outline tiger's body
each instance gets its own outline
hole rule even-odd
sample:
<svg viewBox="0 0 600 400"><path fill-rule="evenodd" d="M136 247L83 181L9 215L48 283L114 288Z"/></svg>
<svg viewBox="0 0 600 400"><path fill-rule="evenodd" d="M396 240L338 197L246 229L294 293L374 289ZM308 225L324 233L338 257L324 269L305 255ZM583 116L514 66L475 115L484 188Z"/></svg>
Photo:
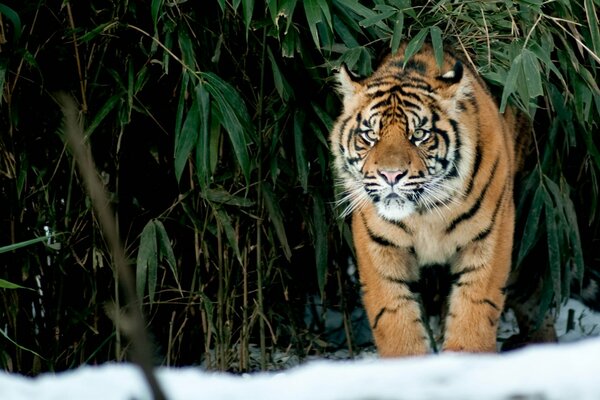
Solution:
<svg viewBox="0 0 600 400"><path fill-rule="evenodd" d="M451 285L444 314L442 351L495 352L497 327L505 301L505 289L510 271L515 212L513 190L515 173L521 161L521 152L515 150L516 136L521 129L518 118L510 109L503 115L480 77L450 53L444 53L443 68L438 68L431 46L426 46L405 63L403 46L395 55L389 56L371 76L362 80L355 80L343 69L338 76L343 102L343 112L336 121L330 137L337 178L344 187L348 213L352 213L352 228L365 307L379 353L383 356L421 355L431 351L431 342L425 322L419 286L423 270L435 265L448 266Z"/></svg>

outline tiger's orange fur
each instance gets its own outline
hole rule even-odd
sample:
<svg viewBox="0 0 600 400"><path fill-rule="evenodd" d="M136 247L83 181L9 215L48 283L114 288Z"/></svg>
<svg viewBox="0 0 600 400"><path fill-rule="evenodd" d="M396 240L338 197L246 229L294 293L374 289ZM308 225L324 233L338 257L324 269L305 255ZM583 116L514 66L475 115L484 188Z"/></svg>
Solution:
<svg viewBox="0 0 600 400"><path fill-rule="evenodd" d="M343 110L336 122L330 136L337 178L344 188L344 200L349 204L346 212L352 214L352 228L365 307L379 353L383 356L421 355L431 351L431 342L425 325L418 284L423 270L433 265L447 265L453 282L447 301L447 309L443 323L443 351L495 352L498 322L505 303L504 290L510 270L515 213L513 190L514 172L523 159L515 150L517 119L510 109L503 115L480 77L449 52L444 53L443 68L438 68L431 46L426 45L406 63L402 46L395 55L389 56L371 76L362 80L353 79L344 69L338 74L339 90L343 97Z"/></svg>

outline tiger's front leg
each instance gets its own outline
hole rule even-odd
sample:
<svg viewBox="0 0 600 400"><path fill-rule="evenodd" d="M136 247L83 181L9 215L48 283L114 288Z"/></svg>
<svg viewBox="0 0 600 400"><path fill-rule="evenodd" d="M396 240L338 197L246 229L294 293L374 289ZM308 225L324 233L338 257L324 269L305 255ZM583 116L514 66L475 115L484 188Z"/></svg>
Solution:
<svg viewBox="0 0 600 400"><path fill-rule="evenodd" d="M368 229L360 218L354 218L353 225L353 232L360 276L363 289L363 300L378 351L381 357L392 357L427 354L430 348L428 335L422 320L420 296L415 289L419 279L419 273L414 257L409 248L401 247L381 238L376 237Z"/></svg>
<svg viewBox="0 0 600 400"><path fill-rule="evenodd" d="M443 351L496 352L496 343L498 323L504 307L505 297L505 287L511 267L512 229L513 223L509 220L503 224L499 224L497 231L485 240L474 242L462 250L457 262L452 266L452 273L458 277L451 290L449 298L448 313L446 317L443 347Z"/></svg>

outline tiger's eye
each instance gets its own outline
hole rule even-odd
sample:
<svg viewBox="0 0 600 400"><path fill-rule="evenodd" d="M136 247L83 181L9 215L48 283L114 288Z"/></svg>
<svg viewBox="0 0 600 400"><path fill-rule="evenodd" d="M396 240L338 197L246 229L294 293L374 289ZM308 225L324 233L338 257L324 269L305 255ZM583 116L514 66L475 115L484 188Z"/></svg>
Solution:
<svg viewBox="0 0 600 400"><path fill-rule="evenodd" d="M360 134L361 139L366 142L369 146L371 146L375 143L376 139L376 137L374 137L374 133L373 130L369 129L369 130L362 131Z"/></svg>
<svg viewBox="0 0 600 400"><path fill-rule="evenodd" d="M417 129L413 132L412 137L413 139L418 141L423 140L427 138L429 134L429 132L423 129Z"/></svg>

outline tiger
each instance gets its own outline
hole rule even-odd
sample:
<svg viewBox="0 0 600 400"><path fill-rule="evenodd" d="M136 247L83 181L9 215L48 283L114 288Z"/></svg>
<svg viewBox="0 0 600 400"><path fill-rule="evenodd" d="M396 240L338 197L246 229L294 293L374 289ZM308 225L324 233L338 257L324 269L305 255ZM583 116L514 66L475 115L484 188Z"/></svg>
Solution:
<svg viewBox="0 0 600 400"><path fill-rule="evenodd" d="M343 64L336 76L342 111L334 123L329 137L336 180L342 187L340 201L347 205L341 217L350 216L352 233L364 306L379 355L383 357L416 356L438 351L428 323L422 296L422 278L430 269L444 267L449 286L441 322L442 327L441 352L496 352L499 321L506 302L506 288L510 273L515 222L514 185L515 175L523 163L525 141L521 139L531 127L526 117L509 106L503 114L490 90L475 69L452 52L444 50L440 66L430 43L425 43L411 58L405 58L406 44L402 44L396 52L387 56L369 77L358 79Z"/></svg>

